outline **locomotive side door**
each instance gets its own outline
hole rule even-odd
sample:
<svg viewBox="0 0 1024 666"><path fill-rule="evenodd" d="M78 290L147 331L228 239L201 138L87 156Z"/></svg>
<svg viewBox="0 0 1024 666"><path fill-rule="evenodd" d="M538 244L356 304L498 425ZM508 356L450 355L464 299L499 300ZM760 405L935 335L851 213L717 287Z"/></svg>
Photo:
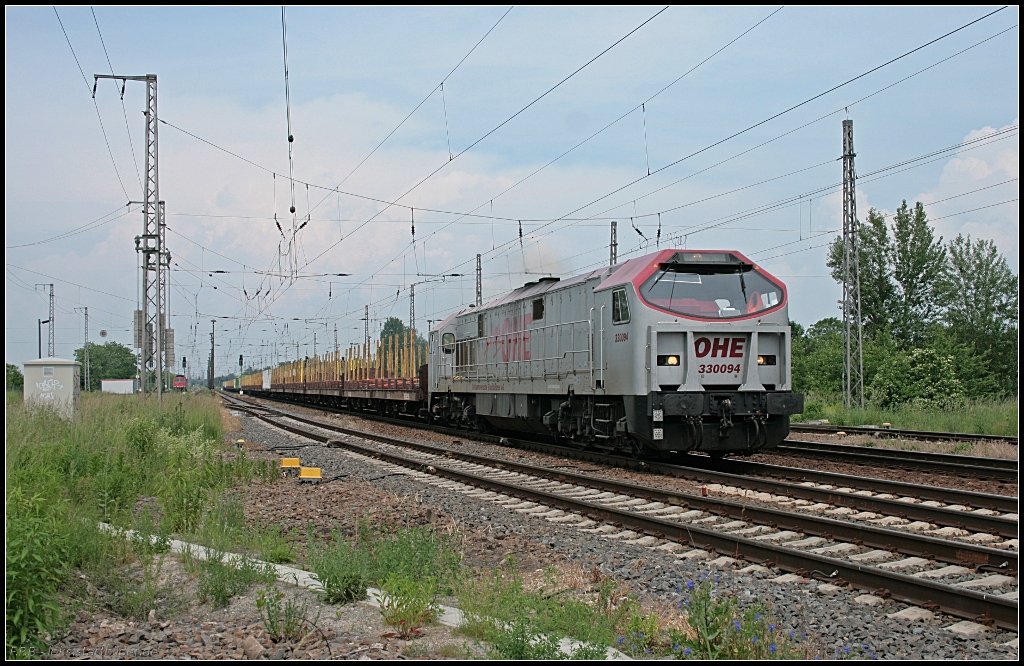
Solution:
<svg viewBox="0 0 1024 666"><path fill-rule="evenodd" d="M438 382L450 382L452 378L455 359L455 337L454 326L432 332L432 347L435 351L435 359L437 371L433 388L438 388Z"/></svg>

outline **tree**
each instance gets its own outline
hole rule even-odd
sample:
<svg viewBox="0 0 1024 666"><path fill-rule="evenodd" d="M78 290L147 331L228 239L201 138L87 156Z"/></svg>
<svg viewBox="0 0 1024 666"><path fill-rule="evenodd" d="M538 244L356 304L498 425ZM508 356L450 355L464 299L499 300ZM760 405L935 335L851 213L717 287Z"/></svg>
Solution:
<svg viewBox="0 0 1024 666"><path fill-rule="evenodd" d="M895 250L888 232L885 215L872 208L869 212L867 222L859 227L859 260L862 325L867 336L892 329L892 306L896 296L896 286L892 277ZM831 269L833 278L842 285L844 278L844 255L845 247L843 239L839 238L831 247L826 264Z"/></svg>
<svg viewBox="0 0 1024 666"><path fill-rule="evenodd" d="M911 211L905 199L893 217L893 235L890 239L884 215L873 209L869 211L867 223L860 227L858 252L860 273L861 315L865 334L871 336L882 331L891 330L895 340L904 344L920 344L930 324L937 320L941 309L935 289L939 276L944 272L946 252L940 236L936 241L920 201ZM843 281L844 244L841 238L831 245L827 264L832 270L832 276L838 283Z"/></svg>
<svg viewBox="0 0 1024 666"><path fill-rule="evenodd" d="M922 204L918 201L911 213L905 199L894 215L894 243L893 272L899 295L893 302L893 326L895 339L907 343L921 342L929 324L937 319L940 308L935 289L939 276L944 272L946 256L941 237L936 240L930 227Z"/></svg>
<svg viewBox="0 0 1024 666"><path fill-rule="evenodd" d="M1013 394L1016 390L1019 365L1017 350L1017 323L1019 319L1019 280L1012 273L1004 257L999 254L993 242L985 239L974 241L959 234L948 246L946 264L936 283L936 292L943 307L942 319L948 327L953 340L973 358L975 368L981 367L994 380L980 385L975 377L969 381L962 375L971 395L985 395L995 393Z"/></svg>
<svg viewBox="0 0 1024 666"><path fill-rule="evenodd" d="M89 343L90 383L88 390L100 390L102 379L131 379L137 376L136 357L132 350L122 344L112 341L101 345ZM84 364L84 348L75 349L75 360ZM82 376L84 382L84 370Z"/></svg>
<svg viewBox="0 0 1024 666"><path fill-rule="evenodd" d="M960 336L975 338L983 338L997 335L1011 328L1018 319L1018 279L1012 273L1004 257L999 254L993 242L988 240L971 241L970 235L965 239L961 234L948 245L948 260L937 282L936 291L944 308L943 319L952 330Z"/></svg>
<svg viewBox="0 0 1024 666"><path fill-rule="evenodd" d="M792 339L793 373L793 385L795 390L826 395L833 395L842 392L843 352L843 323L835 318L826 318L809 327L805 334L798 336L794 335Z"/></svg>
<svg viewBox="0 0 1024 666"><path fill-rule="evenodd" d="M24 385L24 379L23 375L17 366L13 364L7 363L6 366L6 390L11 392L22 390Z"/></svg>

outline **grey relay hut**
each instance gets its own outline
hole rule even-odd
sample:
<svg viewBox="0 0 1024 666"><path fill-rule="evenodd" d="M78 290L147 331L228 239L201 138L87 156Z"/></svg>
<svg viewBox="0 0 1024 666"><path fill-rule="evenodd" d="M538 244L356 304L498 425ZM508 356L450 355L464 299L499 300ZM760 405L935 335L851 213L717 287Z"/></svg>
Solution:
<svg viewBox="0 0 1024 666"><path fill-rule="evenodd" d="M24 362L24 402L52 408L65 418L74 416L79 400L81 363L72 360L49 357Z"/></svg>

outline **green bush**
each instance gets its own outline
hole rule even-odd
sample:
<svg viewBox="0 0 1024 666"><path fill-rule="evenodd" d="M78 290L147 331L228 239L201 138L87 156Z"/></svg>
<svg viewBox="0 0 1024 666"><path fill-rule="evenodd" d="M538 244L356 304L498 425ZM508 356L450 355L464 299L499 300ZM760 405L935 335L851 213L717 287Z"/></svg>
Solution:
<svg viewBox="0 0 1024 666"><path fill-rule="evenodd" d="M5 646L8 657L24 649L40 649L44 646L42 637L59 618L60 611L55 599L57 590L64 578L69 547L61 526L64 506L50 504L46 497L38 494L30 495L20 488L8 489L5 537L6 555L6 637Z"/></svg>
<svg viewBox="0 0 1024 666"><path fill-rule="evenodd" d="M408 637L423 624L427 624L435 620L439 612L435 599L437 593L436 582L432 577L414 578L402 573L390 573L381 584L382 597L380 606L383 619L388 624L397 628L403 637Z"/></svg>
<svg viewBox="0 0 1024 666"><path fill-rule="evenodd" d="M324 586L323 597L328 604L345 604L366 598L369 575L369 565L366 553L336 537L331 543L313 552L310 558L310 564L315 574L315 578Z"/></svg>

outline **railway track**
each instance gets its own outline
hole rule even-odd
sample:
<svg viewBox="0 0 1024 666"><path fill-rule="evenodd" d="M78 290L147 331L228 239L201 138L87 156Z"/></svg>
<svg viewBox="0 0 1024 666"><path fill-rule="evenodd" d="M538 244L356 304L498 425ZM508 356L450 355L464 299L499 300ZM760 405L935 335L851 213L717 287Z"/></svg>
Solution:
<svg viewBox="0 0 1024 666"><path fill-rule="evenodd" d="M645 461L594 451L586 451L554 444L472 433L477 441L513 447L567 459L656 473L674 477L781 497L783 501L795 500L835 505L855 514L873 513L897 517L906 524L925 523L973 533L985 533L1014 539L1019 531L1017 519L1018 501L1016 497L975 492L808 469L787 467L738 459L716 460L705 456L688 455L673 463ZM423 428L460 438L470 436L466 431L370 415L369 419L403 427ZM793 483L779 483L779 477ZM327 410L345 414L350 412Z"/></svg>
<svg viewBox="0 0 1024 666"><path fill-rule="evenodd" d="M667 491L584 475L450 451L443 448L363 433L290 415L272 415L266 407L251 411L275 426L334 447L402 466L420 479L444 477L469 494L548 519L665 550L688 547L694 550L678 554L683 558L698 550L726 553L755 562L775 565L782 569L874 591L884 587L893 597L918 605L933 605L957 616L987 620L1005 628L1016 628L1016 591L1007 596L980 591L1016 586L1017 554L1013 551L828 518Z"/></svg>
<svg viewBox="0 0 1024 666"><path fill-rule="evenodd" d="M970 475L978 478L1017 482L1019 471L1018 460L965 456L952 454L909 451L796 440L786 440L772 452L784 453L856 463L962 475Z"/></svg>
<svg viewBox="0 0 1024 666"><path fill-rule="evenodd" d="M846 426L802 424L797 423L790 426L790 431L794 433L810 433L834 435L841 432L848 434L863 434L870 435L880 438L894 438L936 441L978 442L982 441L1003 442L1017 446L1019 437L1013 436L1000 436L964 433L955 433L932 431L908 430L866 426Z"/></svg>

